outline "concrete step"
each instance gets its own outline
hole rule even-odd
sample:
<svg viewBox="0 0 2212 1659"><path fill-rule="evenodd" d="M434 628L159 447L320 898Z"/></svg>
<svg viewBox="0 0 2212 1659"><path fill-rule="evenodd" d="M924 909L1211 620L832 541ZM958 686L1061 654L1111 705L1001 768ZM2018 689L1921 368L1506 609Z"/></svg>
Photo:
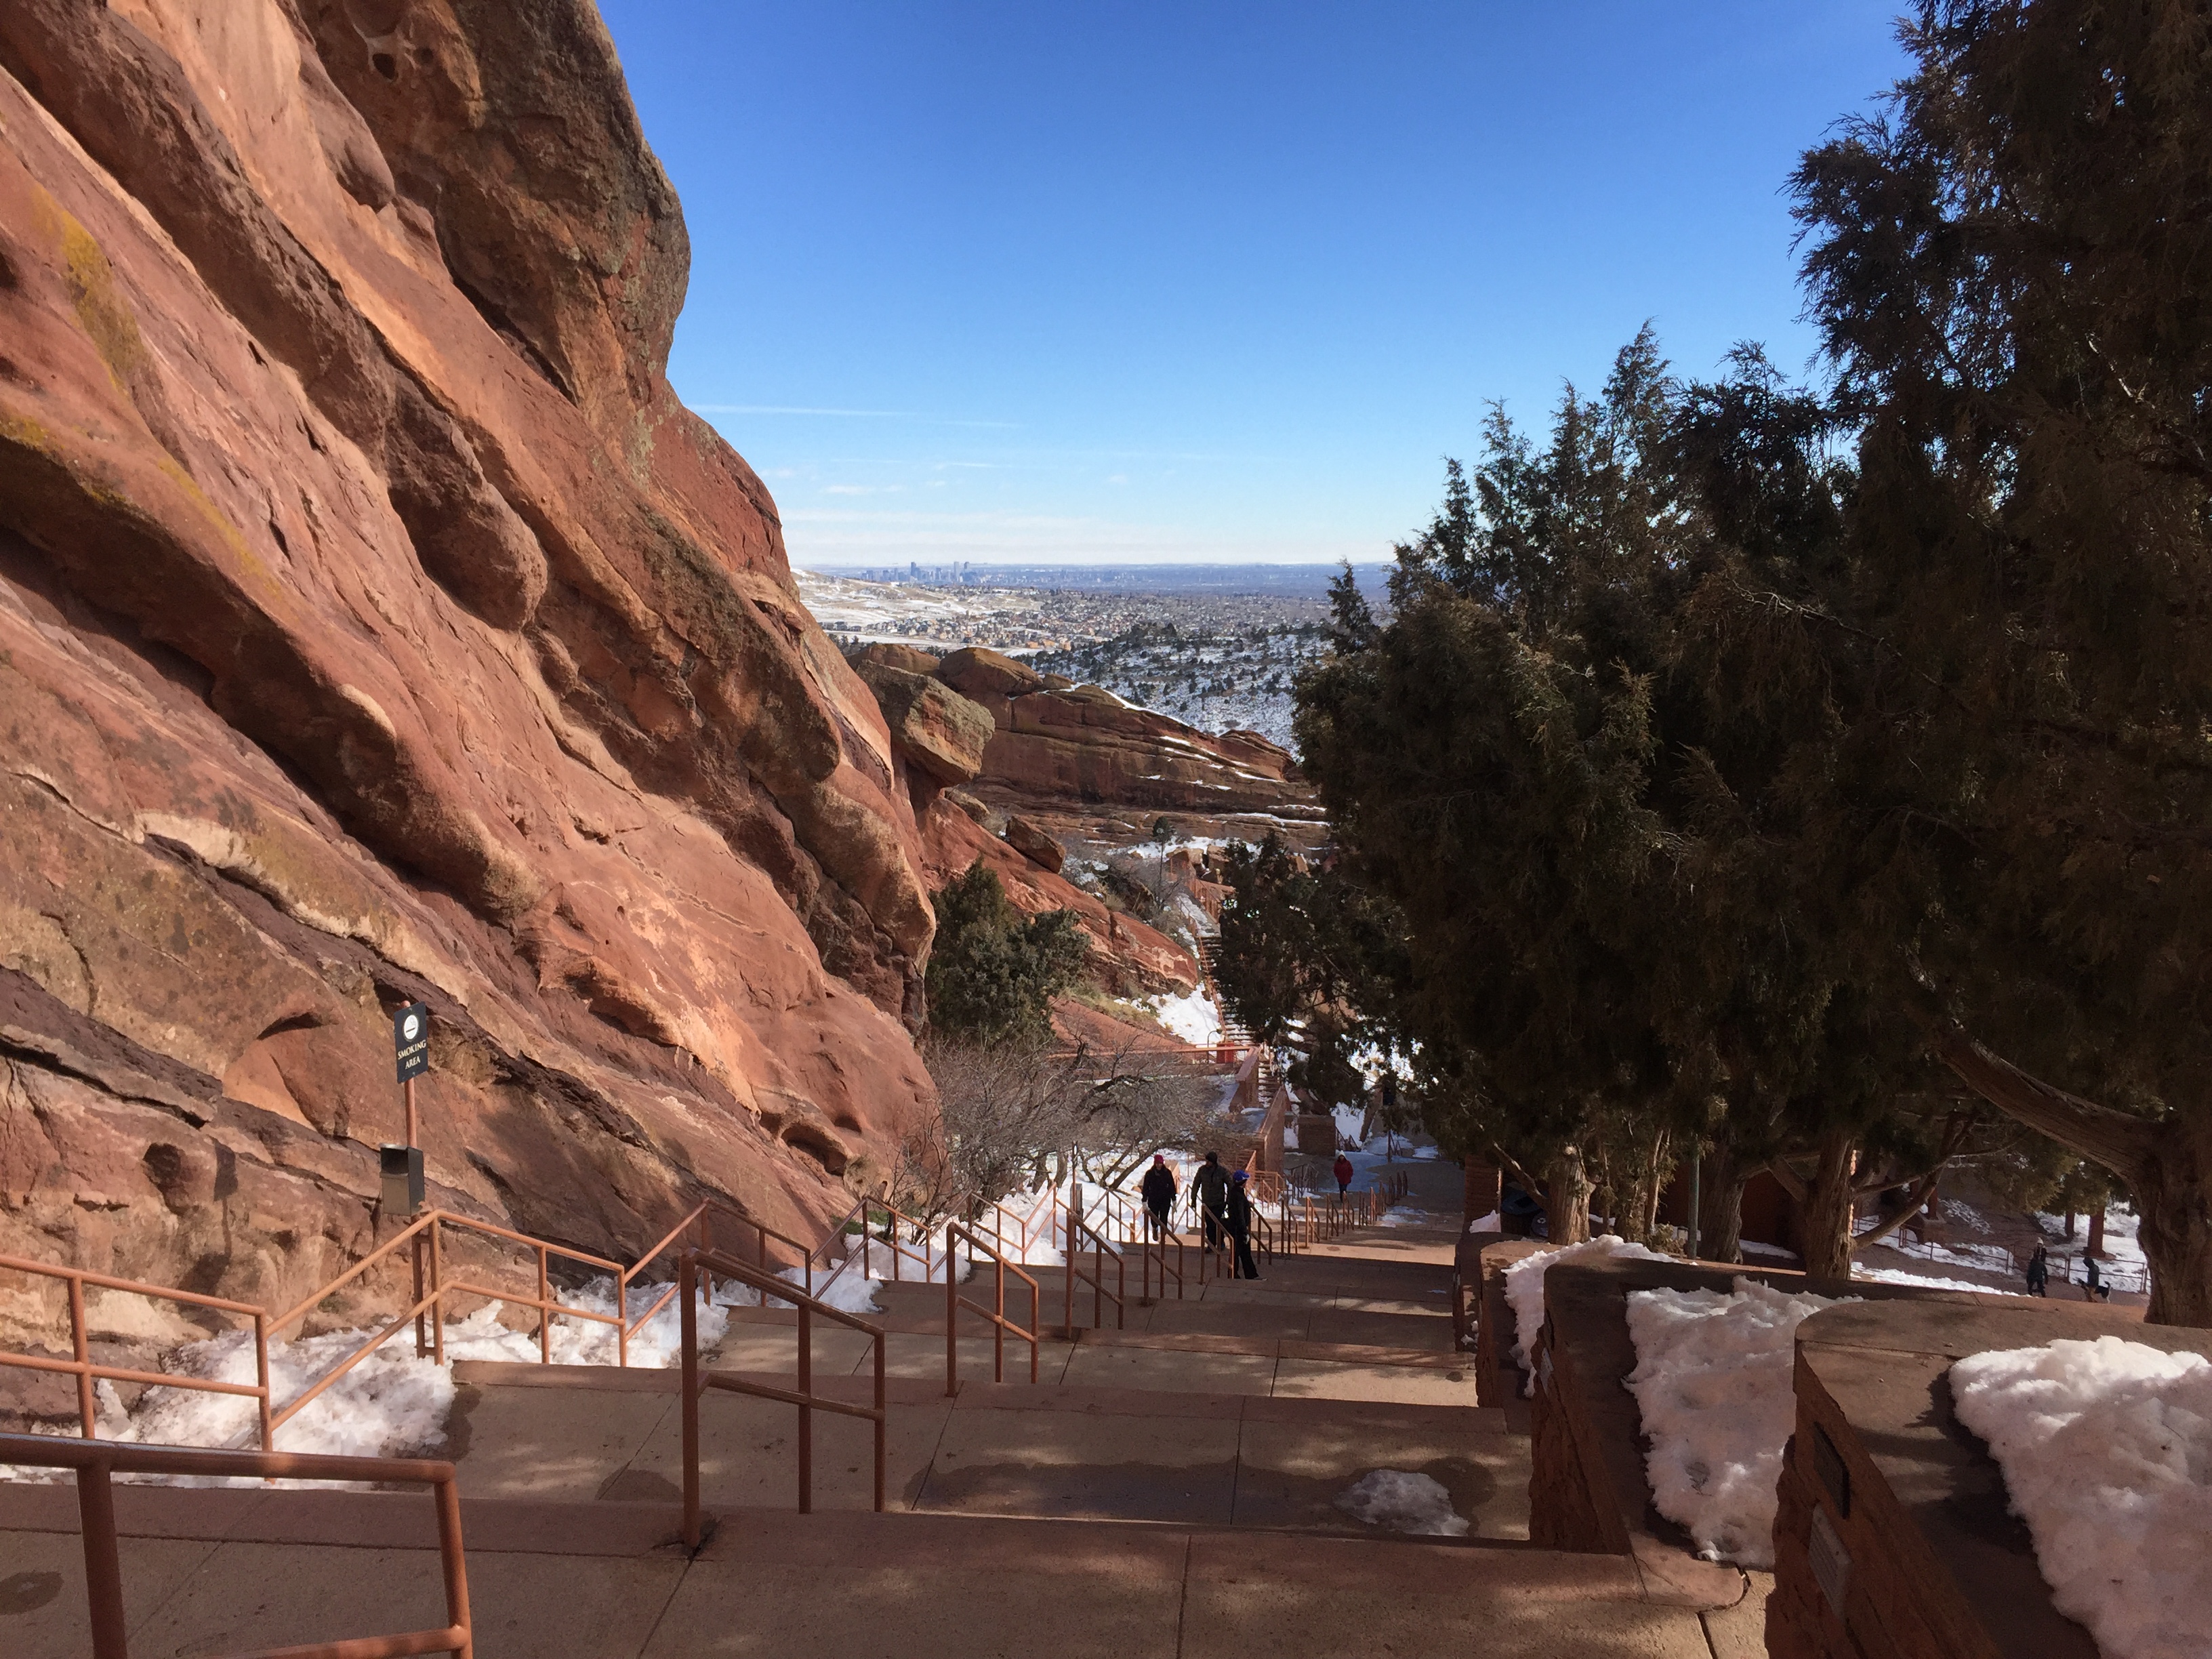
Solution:
<svg viewBox="0 0 2212 1659"><path fill-rule="evenodd" d="M1243 1659L1266 1632L1291 1632L1302 1651L1455 1655L1468 1659L1698 1659L1758 1652L1756 1597L1713 1609L1668 1604L1626 1558L1565 1555L1519 1546L963 1515L729 1511L696 1558L675 1546L666 1504L522 1502L465 1497L464 1524L478 1659L685 1659L702 1654L883 1659ZM137 1654L225 1653L432 1626L444 1622L429 1501L418 1494L121 1487L117 1494L131 1650ZM66 1487L0 1486L0 1558L11 1570L0 1638L9 1659L70 1659L89 1650L74 1494Z"/></svg>
<svg viewBox="0 0 2212 1659"><path fill-rule="evenodd" d="M1079 1329L1072 1342L1050 1334L1036 1346L1039 1382L1257 1395L1294 1395L1458 1406L1477 1403L1472 1357L1450 1351L1448 1323L1439 1334L1410 1320L1391 1332L1412 1331L1429 1346L1334 1342L1206 1331ZM794 1376L798 1364L797 1315L786 1310L738 1310L708 1363L719 1368ZM942 1383L946 1373L942 1311L933 1318L882 1316L887 1375ZM959 1327L957 1372L962 1378L992 1377L1001 1365L1006 1380L1028 1380L1030 1345L1013 1337L994 1345L991 1326L970 1318ZM862 1333L817 1322L811 1348L816 1377L872 1375L872 1341Z"/></svg>
<svg viewBox="0 0 2212 1659"><path fill-rule="evenodd" d="M1431 1474L1481 1537L1526 1538L1529 1448L1495 1409L1293 1393L1265 1394L967 1381L949 1398L940 1379L887 1381L886 1502L906 1510L1358 1531L1333 1503L1360 1474L1384 1467ZM460 1463L465 1489L480 1496L568 1501L677 1501L680 1494L681 1424L676 1375L665 1371L465 1362L454 1368L459 1396L449 1422L447 1453ZM702 1494L710 1506L797 1506L797 1410L788 1405L715 1389L701 1402ZM813 1501L817 1508L868 1508L872 1502L872 1424L817 1411L813 1419ZM865 1406L872 1399L872 1377L817 1378L817 1393ZM787 1388L787 1374L759 1374L757 1380Z"/></svg>

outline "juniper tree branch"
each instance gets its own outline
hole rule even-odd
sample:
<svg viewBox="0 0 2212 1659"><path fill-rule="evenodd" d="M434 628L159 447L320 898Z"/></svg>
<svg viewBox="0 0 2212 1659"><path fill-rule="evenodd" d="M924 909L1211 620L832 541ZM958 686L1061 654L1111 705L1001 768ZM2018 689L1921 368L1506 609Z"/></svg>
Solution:
<svg viewBox="0 0 2212 1659"><path fill-rule="evenodd" d="M1980 1097L2006 1114L2134 1185L2139 1182L2144 1166L2153 1159L2159 1127L2154 1122L2069 1094L2031 1075L1994 1054L1955 1024L1936 1030L1930 1042L1935 1055Z"/></svg>

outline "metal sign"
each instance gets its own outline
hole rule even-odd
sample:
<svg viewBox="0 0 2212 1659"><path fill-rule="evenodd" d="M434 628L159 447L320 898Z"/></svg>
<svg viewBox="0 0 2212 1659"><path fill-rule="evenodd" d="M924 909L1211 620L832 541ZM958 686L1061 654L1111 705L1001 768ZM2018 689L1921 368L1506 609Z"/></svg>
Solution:
<svg viewBox="0 0 2212 1659"><path fill-rule="evenodd" d="M403 1006L393 1014L393 1031L397 1080L403 1084L428 1071L429 1010L424 1003L416 1002Z"/></svg>

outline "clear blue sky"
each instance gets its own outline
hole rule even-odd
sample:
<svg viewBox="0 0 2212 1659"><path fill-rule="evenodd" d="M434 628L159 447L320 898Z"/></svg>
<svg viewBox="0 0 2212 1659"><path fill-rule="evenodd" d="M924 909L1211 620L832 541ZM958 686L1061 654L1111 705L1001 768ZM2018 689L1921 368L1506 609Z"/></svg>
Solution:
<svg viewBox="0 0 2212 1659"><path fill-rule="evenodd" d="M683 197L694 258L671 377L769 481L795 563L1374 558L1428 516L1447 454L1470 455L1488 399L1540 425L1565 379L1589 388L1647 317L1681 372L1707 374L1735 341L1762 339L1790 369L1808 362L1783 184L1799 151L1897 77L1896 0L1553 0L1553 3L1210 3L601 0L649 137Z"/></svg>

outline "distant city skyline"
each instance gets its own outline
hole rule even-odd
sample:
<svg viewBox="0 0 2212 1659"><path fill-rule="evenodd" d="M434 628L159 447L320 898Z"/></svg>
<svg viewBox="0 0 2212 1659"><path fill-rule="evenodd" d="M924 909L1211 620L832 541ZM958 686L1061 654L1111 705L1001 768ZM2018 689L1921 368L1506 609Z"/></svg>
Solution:
<svg viewBox="0 0 2212 1659"><path fill-rule="evenodd" d="M1499 4L1115 6L762 4L756 0L603 0L647 134L681 193L695 257L670 371L676 389L753 463L776 496L793 563L822 566L1376 561L1425 520L1439 496L1443 456L1472 457L1489 400L1540 429L1565 379L1594 389L1617 349L1649 318L1680 374L1707 374L1738 340L1762 340L1790 370L1808 363L1784 183L1800 151L1885 88L1901 69L1888 0L1718 0L1692 9L1601 0L1534 9Z"/></svg>

